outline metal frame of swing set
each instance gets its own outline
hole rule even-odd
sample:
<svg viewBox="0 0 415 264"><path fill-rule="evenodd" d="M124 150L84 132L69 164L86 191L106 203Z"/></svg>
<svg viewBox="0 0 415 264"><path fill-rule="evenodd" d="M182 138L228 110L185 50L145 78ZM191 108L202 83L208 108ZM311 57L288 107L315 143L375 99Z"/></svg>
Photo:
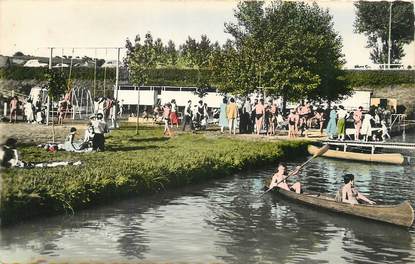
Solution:
<svg viewBox="0 0 415 264"><path fill-rule="evenodd" d="M85 115L88 116L88 110L92 109L90 113L94 112L93 106L94 98L92 98L90 90L84 87L68 87L67 93L70 92L71 96L70 102L72 106L72 119L75 119L76 114L79 114L79 119L83 119L82 117L82 113L83 107L85 110ZM73 64L74 50L77 49L94 49L96 53L97 49L106 49L106 58L108 49L113 49L117 50L116 77L114 88L114 99L117 100L118 98L118 89L117 89L119 81L119 72L120 50L124 48L121 47L48 47L50 52L49 61L49 69L52 69L53 49L61 49L63 54L63 49L72 49L72 56L71 56L68 80L71 81L71 76ZM50 99L51 98L47 97L46 124L49 125L49 119L50 115L53 110L50 109ZM94 95L95 97L96 79L96 59L95 57L94 76L94 83L93 85ZM104 78L104 91L105 93L106 77L106 69L105 67ZM84 98L86 101L86 106L82 105ZM63 62L61 66L63 69ZM58 107L59 110L59 104Z"/></svg>

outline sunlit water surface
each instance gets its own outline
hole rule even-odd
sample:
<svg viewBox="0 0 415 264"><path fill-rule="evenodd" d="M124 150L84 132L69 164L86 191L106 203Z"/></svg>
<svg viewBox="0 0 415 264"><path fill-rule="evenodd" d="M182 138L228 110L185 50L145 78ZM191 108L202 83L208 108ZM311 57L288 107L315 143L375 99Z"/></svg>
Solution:
<svg viewBox="0 0 415 264"><path fill-rule="evenodd" d="M415 263L415 228L401 228L310 208L280 199L269 194L260 197L265 179L272 175L274 168L266 168L244 173L223 179L166 193L118 202L99 208L78 212L73 216L61 216L44 218L0 229L0 261L7 262L17 261L24 262L40 260L59 261L92 261L119 262L138 261L204 263L399 263ZM300 179L304 187L311 191L334 193L341 182L342 174L348 172L356 175L356 184L360 190L378 202L398 203L408 199L415 206L415 165L400 166L360 163L317 158L302 171ZM290 169L305 160L289 163ZM413 135L407 135L406 140L413 143Z"/></svg>

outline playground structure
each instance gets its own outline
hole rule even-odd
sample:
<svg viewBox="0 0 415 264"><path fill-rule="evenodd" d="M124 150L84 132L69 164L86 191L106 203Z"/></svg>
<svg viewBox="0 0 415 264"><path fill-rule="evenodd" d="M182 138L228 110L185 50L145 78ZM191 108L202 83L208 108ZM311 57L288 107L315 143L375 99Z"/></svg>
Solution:
<svg viewBox="0 0 415 264"><path fill-rule="evenodd" d="M69 106L66 110L65 115L71 117L73 120L78 119L83 119L89 116L94 112L93 105L93 99L90 92L88 88L85 87L75 86L65 95L65 99L69 101ZM48 94L48 88L36 86L31 89L29 96L35 106L39 104L43 108L48 109L48 114L46 114L46 123L49 124L49 120L51 120L52 112L54 117L58 117L59 106L59 102L53 102L51 105ZM52 107L48 107L49 104Z"/></svg>
<svg viewBox="0 0 415 264"><path fill-rule="evenodd" d="M41 108L44 112L45 119L47 125L51 123L52 119L58 117L61 102L66 100L67 106L64 115L65 118L69 118L81 120L91 115L94 111L94 99L97 95L96 91L98 83L97 80L97 50L104 50L105 54L105 60L108 60L108 50L115 50L118 58L115 64L116 68L116 75L114 87L118 87L120 52L122 48L116 47L59 47L49 47L49 69L53 68L58 69L68 68L67 87L64 98L57 98L51 103L48 94L48 88L43 85L32 87L30 92L28 98L32 100L33 105ZM89 85L85 82L72 80L73 71L77 69L75 63L80 57L74 51L85 50L94 50L94 61L93 84ZM107 67L103 65L104 73L103 85L100 89L106 97L107 91L113 90L113 97L116 101L118 96L118 90L112 87L108 89ZM58 49L61 49L61 54L60 63L53 65L58 59L53 57L53 52ZM4 102L3 113L5 117L9 113L8 104ZM12 90L12 95L18 95L22 99L28 95L14 93ZM64 56L66 49L72 51L70 56ZM70 58L70 63L65 64L63 58ZM114 65L108 67L114 68Z"/></svg>
<svg viewBox="0 0 415 264"><path fill-rule="evenodd" d="M53 55L54 49L61 49L63 58L64 49L71 49L72 53L69 67L68 88L64 99L69 101L72 107L65 110L70 113L74 120L77 116L80 120L94 113L94 99L96 95L96 90L97 58L96 54L97 50L105 50L105 58L107 61L108 55L108 49L117 50L116 73L116 78L114 87L118 86L119 75L120 47L68 47L49 47L50 54L49 61L49 69L52 69ZM75 50L79 49L94 50L95 57L94 60L94 73L93 94L93 98L89 88L80 86L72 85L72 76L73 60L75 56ZM50 110L49 98L46 104L47 108L46 123L49 124L49 120L55 113L55 109L54 104ZM103 90L105 96L106 84L106 66L104 69L104 85ZM117 89L114 89L114 99L117 100L118 96ZM59 102L56 106L56 114L59 107Z"/></svg>

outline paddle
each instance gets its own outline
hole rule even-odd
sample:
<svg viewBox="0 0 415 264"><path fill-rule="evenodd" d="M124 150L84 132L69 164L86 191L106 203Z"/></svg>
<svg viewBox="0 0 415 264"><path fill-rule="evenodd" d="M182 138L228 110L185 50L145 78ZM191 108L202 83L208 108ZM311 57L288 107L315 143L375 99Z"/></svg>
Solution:
<svg viewBox="0 0 415 264"><path fill-rule="evenodd" d="M263 193L262 193L260 197L272 190L272 189L283 181L287 179L298 172L301 169L312 160L317 157L323 154L329 149L329 145L326 145L321 148L309 159L301 165L300 165L298 169L294 170L294 171L287 175L287 177L282 180L277 182L277 183L274 187L270 188Z"/></svg>

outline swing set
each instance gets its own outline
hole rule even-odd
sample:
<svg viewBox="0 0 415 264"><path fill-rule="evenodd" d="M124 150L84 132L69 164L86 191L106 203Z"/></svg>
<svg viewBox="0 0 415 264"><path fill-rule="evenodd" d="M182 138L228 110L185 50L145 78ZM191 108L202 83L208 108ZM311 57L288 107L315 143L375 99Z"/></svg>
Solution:
<svg viewBox="0 0 415 264"><path fill-rule="evenodd" d="M52 115L52 111L58 115L58 122L62 122L69 113L73 120L78 119L83 119L94 113L94 100L97 95L97 50L104 49L105 51L105 62L108 58L108 49L117 49L118 61L120 56L120 48L110 47L91 47L85 48L79 47L77 48L72 47L67 49L72 49L69 66L64 63L64 57L65 47L61 48L61 62L59 66L63 72L63 68L69 67L66 91L63 100L59 101L58 105L52 105L52 108L49 107L50 103L48 96L41 96L42 104L47 106L46 123L48 125ZM75 52L76 48L78 50L85 49L94 49L94 55L95 53L94 61L93 84L92 90L93 92L93 97L91 94L91 89L83 82L74 82L72 76L74 64ZM107 90L107 66L104 67L103 85L101 90L105 97ZM52 61L53 51L57 47L50 47L49 69L52 69ZM115 85L116 88L118 86L119 66L117 62ZM117 89L114 89L114 98L117 99Z"/></svg>

